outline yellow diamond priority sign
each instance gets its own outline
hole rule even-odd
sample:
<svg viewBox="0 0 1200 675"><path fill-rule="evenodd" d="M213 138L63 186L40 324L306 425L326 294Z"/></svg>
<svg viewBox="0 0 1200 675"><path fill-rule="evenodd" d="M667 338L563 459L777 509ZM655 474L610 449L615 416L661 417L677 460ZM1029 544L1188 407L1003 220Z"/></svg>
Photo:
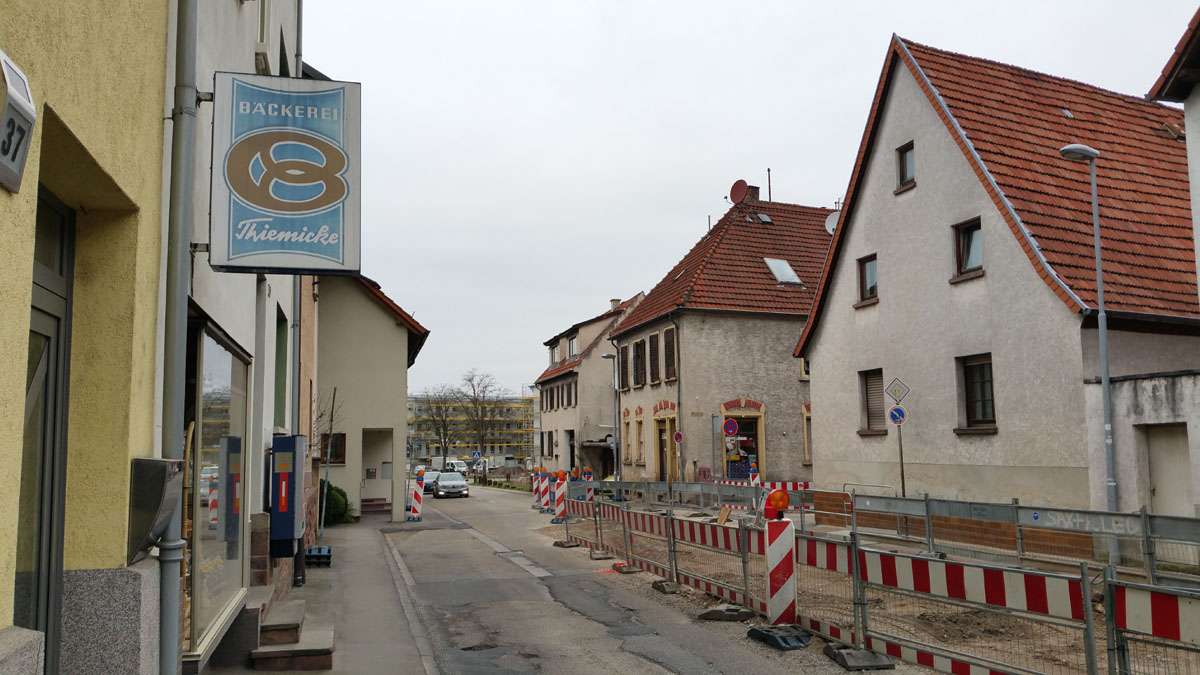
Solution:
<svg viewBox="0 0 1200 675"><path fill-rule="evenodd" d="M910 391L910 388L897 378L896 377L889 385L885 391L898 405Z"/></svg>

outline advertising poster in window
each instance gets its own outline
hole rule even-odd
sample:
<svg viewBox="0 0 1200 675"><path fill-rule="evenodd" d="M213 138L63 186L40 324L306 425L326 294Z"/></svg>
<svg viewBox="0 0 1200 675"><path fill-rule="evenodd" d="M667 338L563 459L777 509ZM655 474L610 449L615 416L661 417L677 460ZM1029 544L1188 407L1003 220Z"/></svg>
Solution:
<svg viewBox="0 0 1200 675"><path fill-rule="evenodd" d="M210 265L217 271L352 274L360 267L360 84L217 72L214 85L210 226Z"/></svg>

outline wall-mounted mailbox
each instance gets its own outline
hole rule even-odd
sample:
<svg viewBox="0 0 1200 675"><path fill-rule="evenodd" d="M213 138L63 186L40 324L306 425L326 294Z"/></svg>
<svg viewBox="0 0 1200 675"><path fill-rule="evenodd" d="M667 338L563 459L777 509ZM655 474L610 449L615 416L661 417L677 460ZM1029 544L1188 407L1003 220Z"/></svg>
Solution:
<svg viewBox="0 0 1200 675"><path fill-rule="evenodd" d="M303 461L306 444L306 436L282 436L273 438L272 453L272 503L270 528L271 544L270 549L272 557L293 557L296 553L296 541L303 537L305 526L304 488L300 483L303 477Z"/></svg>
<svg viewBox="0 0 1200 675"><path fill-rule="evenodd" d="M0 184L15 194L19 191L36 118L36 111L28 79L22 70L4 52L0 51L0 115Z"/></svg>
<svg viewBox="0 0 1200 675"><path fill-rule="evenodd" d="M181 501L183 477L183 460L152 458L133 458L131 472L127 560L130 565L145 557L146 553L166 531L169 519Z"/></svg>

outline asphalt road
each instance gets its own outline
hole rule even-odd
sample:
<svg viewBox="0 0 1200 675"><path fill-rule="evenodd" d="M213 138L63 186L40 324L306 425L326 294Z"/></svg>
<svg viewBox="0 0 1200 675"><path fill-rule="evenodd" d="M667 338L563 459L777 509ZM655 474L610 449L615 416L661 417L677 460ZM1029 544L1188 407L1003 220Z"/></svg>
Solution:
<svg viewBox="0 0 1200 675"><path fill-rule="evenodd" d="M592 561L585 550L553 548L553 539L536 531L549 525L549 517L530 509L530 494L472 486L470 499L436 500L426 497L422 523L394 523L382 529L401 559L402 593L410 603L423 633L426 671L436 668L443 673L545 672L550 673L841 673L846 672L820 653L824 643L815 638L809 648L782 653L746 638L747 624L702 622L694 618L711 602L696 592L667 597L651 589L652 575L611 573L611 561ZM929 672L902 664L895 672Z"/></svg>

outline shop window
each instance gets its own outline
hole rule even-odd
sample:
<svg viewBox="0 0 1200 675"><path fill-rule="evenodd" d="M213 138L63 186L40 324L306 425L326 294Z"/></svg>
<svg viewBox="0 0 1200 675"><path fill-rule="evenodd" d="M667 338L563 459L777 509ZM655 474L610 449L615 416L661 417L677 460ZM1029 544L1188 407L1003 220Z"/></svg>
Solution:
<svg viewBox="0 0 1200 675"><path fill-rule="evenodd" d="M245 585L241 555L243 546L244 518L240 505L241 481L241 457L246 429L248 360L213 332L197 328L191 352L199 358L189 359L195 402L188 409L197 411L191 451L195 493L191 501L192 511L189 546L192 573L185 594L191 608L190 647L197 647Z"/></svg>
<svg viewBox="0 0 1200 675"><path fill-rule="evenodd" d="M760 417L729 417L737 422L738 426L737 433L731 436L725 436L726 462L726 475L729 480L749 480L751 464L759 464L758 469L762 471L761 461L759 455L759 442L760 438L759 427Z"/></svg>

